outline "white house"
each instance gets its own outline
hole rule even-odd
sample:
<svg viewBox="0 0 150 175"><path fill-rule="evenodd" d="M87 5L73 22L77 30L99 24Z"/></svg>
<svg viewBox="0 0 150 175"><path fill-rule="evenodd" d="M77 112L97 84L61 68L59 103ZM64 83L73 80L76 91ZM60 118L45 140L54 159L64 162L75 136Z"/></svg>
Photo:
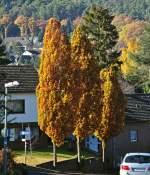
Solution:
<svg viewBox="0 0 150 175"><path fill-rule="evenodd" d="M8 125L9 141L13 142L21 140L21 132L23 131L27 131L31 134L30 136L36 140L38 140L39 136L39 130L37 124L37 102L36 98L35 91L38 81L38 74L37 72L32 66L28 65L12 65L2 66L1 64L0 69L0 94L4 94L4 84L9 82L18 81L20 85L16 87L12 87L8 88ZM5 95L1 95L1 104L4 103L4 96ZM1 130L3 127L3 121L1 124ZM29 138L29 135L26 135L27 138Z"/></svg>

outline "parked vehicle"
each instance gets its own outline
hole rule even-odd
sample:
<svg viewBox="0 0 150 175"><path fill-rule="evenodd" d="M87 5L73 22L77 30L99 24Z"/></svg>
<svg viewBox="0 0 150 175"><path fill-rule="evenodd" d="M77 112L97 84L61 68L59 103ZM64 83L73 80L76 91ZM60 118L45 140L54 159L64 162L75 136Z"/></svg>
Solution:
<svg viewBox="0 0 150 175"><path fill-rule="evenodd" d="M120 166L120 175L150 175L150 153L130 153L126 154Z"/></svg>

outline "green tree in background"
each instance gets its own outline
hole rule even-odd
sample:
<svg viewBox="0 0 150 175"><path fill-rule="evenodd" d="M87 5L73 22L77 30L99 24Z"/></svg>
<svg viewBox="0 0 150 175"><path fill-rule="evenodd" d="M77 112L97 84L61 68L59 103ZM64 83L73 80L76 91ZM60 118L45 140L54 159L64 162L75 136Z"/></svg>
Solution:
<svg viewBox="0 0 150 175"><path fill-rule="evenodd" d="M115 26L111 24L113 19L113 16L110 16L108 10L103 8L103 7L96 5L92 5L85 13L85 14L83 17L82 26L81 24L82 29L86 34L90 40L93 48L94 54L101 68L107 67L108 66L113 63L115 63L118 59L119 54L118 52L114 50L114 48L118 40L118 33Z"/></svg>
<svg viewBox="0 0 150 175"><path fill-rule="evenodd" d="M139 66L138 65L136 70L135 70L137 86L137 89L142 89L142 91L146 93L150 93L150 24L146 26L145 29L143 36L140 38L138 52L134 54L130 54L132 55L130 57L136 61Z"/></svg>
<svg viewBox="0 0 150 175"><path fill-rule="evenodd" d="M3 43L2 39L0 37L0 65L7 64L11 63L10 62L6 57L6 53L5 49L6 49L4 44Z"/></svg>

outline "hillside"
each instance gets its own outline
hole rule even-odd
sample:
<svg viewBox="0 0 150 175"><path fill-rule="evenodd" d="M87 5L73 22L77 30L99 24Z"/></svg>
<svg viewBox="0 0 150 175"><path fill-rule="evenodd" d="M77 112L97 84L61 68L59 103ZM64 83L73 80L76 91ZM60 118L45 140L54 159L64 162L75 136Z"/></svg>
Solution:
<svg viewBox="0 0 150 175"><path fill-rule="evenodd" d="M52 16L54 16L61 20L67 18L71 19L72 20L81 15L86 8L93 3L98 3L104 6L110 10L114 15L123 14L131 16L135 18L140 19L150 20L150 1L148 0L60 0L9 0L1 0L0 5L0 16L7 12L11 15L13 19L20 15L28 16L28 17L32 16L36 17L40 19L47 19L51 17Z"/></svg>

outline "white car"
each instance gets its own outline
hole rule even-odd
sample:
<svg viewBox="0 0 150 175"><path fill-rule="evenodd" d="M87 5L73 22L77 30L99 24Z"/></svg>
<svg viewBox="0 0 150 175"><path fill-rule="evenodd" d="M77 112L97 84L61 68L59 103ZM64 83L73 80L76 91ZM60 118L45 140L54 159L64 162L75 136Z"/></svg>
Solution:
<svg viewBox="0 0 150 175"><path fill-rule="evenodd" d="M126 154L120 166L120 175L150 175L150 153L130 153Z"/></svg>

